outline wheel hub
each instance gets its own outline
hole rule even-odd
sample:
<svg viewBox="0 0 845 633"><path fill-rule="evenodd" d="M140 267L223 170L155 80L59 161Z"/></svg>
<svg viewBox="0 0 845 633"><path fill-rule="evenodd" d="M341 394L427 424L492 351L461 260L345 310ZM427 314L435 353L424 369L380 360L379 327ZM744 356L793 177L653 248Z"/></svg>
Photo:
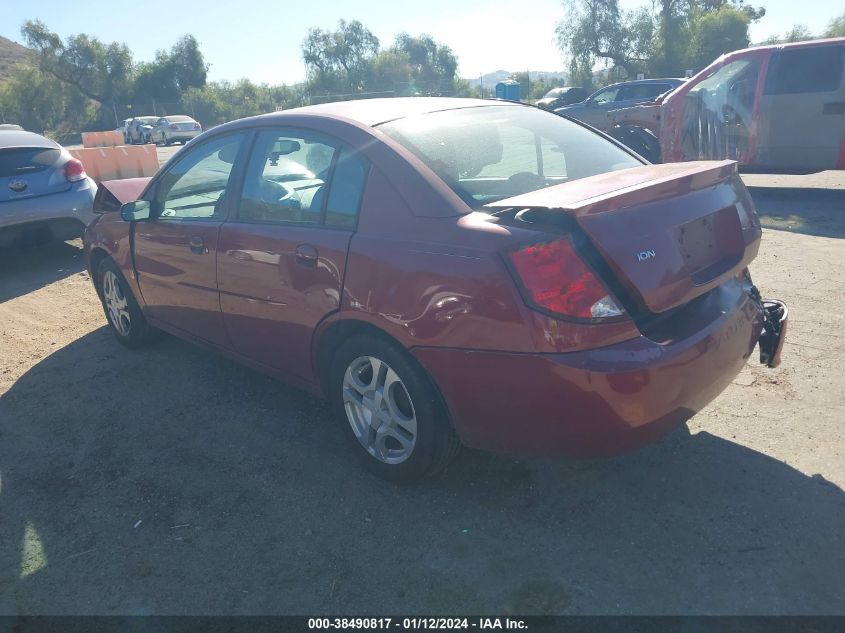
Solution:
<svg viewBox="0 0 845 633"><path fill-rule="evenodd" d="M417 423L414 408L407 390L396 372L380 359L369 356L355 358L349 365L343 378L343 395L345 411L352 430L364 449L378 460L388 464L398 464L408 459L413 451L417 436Z"/></svg>

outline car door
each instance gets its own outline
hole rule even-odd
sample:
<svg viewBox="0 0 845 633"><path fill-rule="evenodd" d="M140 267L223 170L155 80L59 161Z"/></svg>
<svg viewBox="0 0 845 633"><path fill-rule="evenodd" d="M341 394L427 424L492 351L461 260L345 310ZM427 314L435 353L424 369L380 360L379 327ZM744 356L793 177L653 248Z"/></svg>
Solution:
<svg viewBox="0 0 845 633"><path fill-rule="evenodd" d="M314 329L329 314L339 309L348 247L355 225L369 166L366 160L351 148L331 138L308 131L291 129L267 129L257 135L243 179L242 191L231 217L221 228L218 262L218 279L222 312L227 332L235 350L251 360L307 381L313 380L311 361L311 342Z"/></svg>
<svg viewBox="0 0 845 633"><path fill-rule="evenodd" d="M160 118L155 124L152 130L151 135L154 142L164 141L163 131L167 125L166 119Z"/></svg>
<svg viewBox="0 0 845 633"><path fill-rule="evenodd" d="M134 258L140 289L150 317L185 333L219 346L229 347L220 309L216 265L219 231L227 212L228 200L227 193L238 154L244 149L246 133L237 133L214 138L190 150L158 177L151 193L151 219L136 223L134 229Z"/></svg>
<svg viewBox="0 0 845 633"><path fill-rule="evenodd" d="M599 129L605 129L607 126L607 112L614 107L614 103L620 86L610 86L595 93L586 101L582 104L572 106L563 112L568 115Z"/></svg>
<svg viewBox="0 0 845 633"><path fill-rule="evenodd" d="M819 170L836 168L845 149L845 59L845 44L835 44L788 48L772 53L761 100L757 163L761 166L802 170Z"/></svg>

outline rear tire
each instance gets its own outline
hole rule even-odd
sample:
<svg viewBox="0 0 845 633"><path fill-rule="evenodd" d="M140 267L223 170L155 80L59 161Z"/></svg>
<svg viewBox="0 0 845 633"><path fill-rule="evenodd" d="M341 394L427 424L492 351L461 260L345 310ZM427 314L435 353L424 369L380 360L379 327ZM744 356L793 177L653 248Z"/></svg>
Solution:
<svg viewBox="0 0 845 633"><path fill-rule="evenodd" d="M158 336L159 331L151 327L147 322L125 279L120 270L112 259L106 258L99 264L97 274L97 288L105 314L111 330L119 342L128 348L137 348L148 344Z"/></svg>
<svg viewBox="0 0 845 633"><path fill-rule="evenodd" d="M444 469L455 457L460 447L460 442L450 423L445 405L428 375L404 349L381 337L366 334L352 337L339 347L333 358L327 382L332 409L357 457L365 468L382 478L398 483L412 483L434 475Z"/></svg>

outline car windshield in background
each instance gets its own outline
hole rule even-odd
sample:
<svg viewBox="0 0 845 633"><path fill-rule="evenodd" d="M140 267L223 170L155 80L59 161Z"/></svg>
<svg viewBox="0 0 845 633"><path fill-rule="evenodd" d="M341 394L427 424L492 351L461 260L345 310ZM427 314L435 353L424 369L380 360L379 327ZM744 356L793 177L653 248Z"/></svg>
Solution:
<svg viewBox="0 0 845 633"><path fill-rule="evenodd" d="M640 166L641 162L622 149L590 130L564 118L534 108L510 106L489 106L436 112L399 119L380 125L379 129L410 150L438 175L471 207L478 208L485 204L530 191L606 172Z"/></svg>

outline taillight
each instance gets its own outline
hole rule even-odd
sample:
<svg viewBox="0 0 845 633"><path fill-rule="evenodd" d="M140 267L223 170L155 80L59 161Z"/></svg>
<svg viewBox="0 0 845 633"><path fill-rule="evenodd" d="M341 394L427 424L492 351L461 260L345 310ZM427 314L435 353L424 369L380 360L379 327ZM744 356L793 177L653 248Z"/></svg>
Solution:
<svg viewBox="0 0 845 633"><path fill-rule="evenodd" d="M580 258L567 239L529 246L509 254L511 261L532 303L542 309L561 316L588 319L621 316L623 312L610 295L602 283Z"/></svg>
<svg viewBox="0 0 845 633"><path fill-rule="evenodd" d="M169 129L174 130L178 130L179 128L177 124L170 124L169 127Z"/></svg>
<svg viewBox="0 0 845 633"><path fill-rule="evenodd" d="M82 162L75 158L71 158L64 166L64 171L65 177L68 182L73 182L83 180L87 176Z"/></svg>
<svg viewBox="0 0 845 633"><path fill-rule="evenodd" d="M201 126L197 123L196 122L193 126L193 129L196 130L200 130L201 128Z"/></svg>

